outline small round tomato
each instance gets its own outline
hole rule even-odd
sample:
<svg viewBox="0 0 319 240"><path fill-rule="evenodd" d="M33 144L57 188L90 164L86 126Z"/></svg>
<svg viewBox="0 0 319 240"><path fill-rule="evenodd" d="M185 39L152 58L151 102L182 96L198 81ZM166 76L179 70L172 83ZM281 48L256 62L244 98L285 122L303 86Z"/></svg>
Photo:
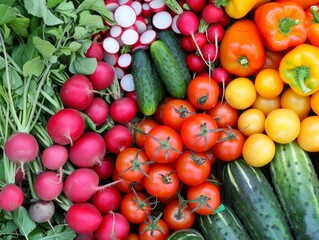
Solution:
<svg viewBox="0 0 319 240"><path fill-rule="evenodd" d="M245 137L244 136L239 130L235 129L233 129L229 127L230 128L224 128L220 130L218 134L219 136L217 142L213 147L212 150L214 155L219 159L223 161L233 161L240 157L242 154L242 149L245 141Z"/></svg>
<svg viewBox="0 0 319 240"><path fill-rule="evenodd" d="M122 151L117 157L115 162L115 166L116 170L121 178L128 181L137 181L142 179L149 169L149 159L145 152L142 150L138 148L130 147L132 148L127 148Z"/></svg>
<svg viewBox="0 0 319 240"><path fill-rule="evenodd" d="M148 177L147 175L144 179L144 186L147 192L151 195L155 197L163 198L167 198L173 196L177 191L180 184L180 182L174 169L166 164L165 164L158 163L151 166L148 172Z"/></svg>
<svg viewBox="0 0 319 240"><path fill-rule="evenodd" d="M275 154L275 144L272 139L265 134L261 133L256 133L251 135L246 139L246 140L244 144L242 153L243 157L243 158L250 166L257 167L261 167L267 165L273 158Z"/></svg>
<svg viewBox="0 0 319 240"><path fill-rule="evenodd" d="M151 219L152 220L147 220L139 225L139 229L138 229L140 240L166 240L169 234L169 229L167 225L163 219L161 219L161 213L158 217L154 218L150 217Z"/></svg>
<svg viewBox="0 0 319 240"><path fill-rule="evenodd" d="M245 77L234 78L226 87L225 92L225 98L228 104L234 108L242 110L247 108L251 106L254 102L256 98L257 93L253 82L249 79Z"/></svg>
<svg viewBox="0 0 319 240"><path fill-rule="evenodd" d="M140 240L139 235L135 233L130 233L127 238L126 240Z"/></svg>
<svg viewBox="0 0 319 240"><path fill-rule="evenodd" d="M311 95L310 102L311 108L314 112L315 114L319 115L319 91L315 92L315 93Z"/></svg>
<svg viewBox="0 0 319 240"><path fill-rule="evenodd" d="M131 192L133 191L133 187L136 191L142 191L144 188L143 181L143 177L141 180L133 182L124 180L123 178L120 178L117 172L118 171L113 171L112 179L114 182L117 181L118 181L115 186L120 192L125 193ZM117 180L122 180L120 181Z"/></svg>
<svg viewBox="0 0 319 240"><path fill-rule="evenodd" d="M190 103L197 109L203 110L207 110L215 106L218 100L219 94L219 87L217 83L214 79L204 76L198 76L193 79L190 82L187 88L187 97Z"/></svg>
<svg viewBox="0 0 319 240"><path fill-rule="evenodd" d="M297 138L297 141L301 148L302 148L306 151L311 152L319 152L319 116L310 116L305 118L301 121L300 130L299 134Z"/></svg>
<svg viewBox="0 0 319 240"><path fill-rule="evenodd" d="M292 110L299 116L300 120L301 120L308 116L309 113L311 109L310 102L310 96L303 96L299 95L296 93L290 88L286 89L281 96L281 106L282 108L286 108Z"/></svg>
<svg viewBox="0 0 319 240"><path fill-rule="evenodd" d="M214 184L207 181L195 186L190 186L187 192L187 199L189 202L189 206L192 210L198 214L203 215L209 215L215 212L215 210L219 207L220 203L220 192L218 188L215 184Z"/></svg>
<svg viewBox="0 0 319 240"><path fill-rule="evenodd" d="M251 107L257 109L261 110L265 115L266 116L272 111L276 109L280 108L280 98L279 96L271 99L269 99L262 97L258 93L255 101Z"/></svg>
<svg viewBox="0 0 319 240"><path fill-rule="evenodd" d="M175 130L175 131L179 131L181 127L184 122L188 117L193 115L197 113L193 105L187 101L183 99L175 99L166 103L163 109L162 116L163 121L164 125L168 126Z"/></svg>
<svg viewBox="0 0 319 240"><path fill-rule="evenodd" d="M154 127L147 135L145 139L144 146L145 151L148 157L155 162L162 163L168 163L176 160L181 153L183 149L183 145L182 140L180 136L176 131L171 128L167 126L161 125Z"/></svg>
<svg viewBox="0 0 319 240"><path fill-rule="evenodd" d="M185 150L179 157L176 161L176 163L175 170L177 175L181 182L185 184L193 186L193 185L197 185L205 181L209 175L210 174L211 166L210 162L208 161L207 156L205 153L196 153L191 151Z"/></svg>
<svg viewBox="0 0 319 240"><path fill-rule="evenodd" d="M238 119L238 123L237 124L238 128L245 136L249 136L255 133L263 133L264 129L265 115L261 110L253 108L250 108L241 113Z"/></svg>
<svg viewBox="0 0 319 240"><path fill-rule="evenodd" d="M207 114L213 117L215 120L219 128L227 127L228 126L235 127L237 123L238 117L239 114L237 109L232 107L226 102L218 101L216 105L212 108L207 111Z"/></svg>
<svg viewBox="0 0 319 240"><path fill-rule="evenodd" d="M218 137L217 131L218 127L216 121L210 116L204 113L199 113L189 117L184 123L181 128L180 134L182 141L186 147L195 152L204 152L211 148L216 142Z"/></svg>
<svg viewBox="0 0 319 240"><path fill-rule="evenodd" d="M146 135L153 127L160 125L157 122L150 118L143 118L136 122L133 129L133 134L134 140L137 146L141 148L145 147L144 146L144 142L146 137Z"/></svg>
<svg viewBox="0 0 319 240"><path fill-rule="evenodd" d="M168 203L165 207L163 213L163 219L171 230L175 231L178 230L190 228L192 227L195 221L196 213L190 211L192 210L185 204L187 203L181 204L180 203L178 199L177 199Z"/></svg>
<svg viewBox="0 0 319 240"><path fill-rule="evenodd" d="M297 137L299 133L300 129L300 120L297 114L293 111L289 109L285 109L281 108L280 109L276 109L270 113L268 115L265 120L265 131L270 138L274 141L278 143L285 144L289 143L295 140Z"/></svg>
<svg viewBox="0 0 319 240"><path fill-rule="evenodd" d="M167 102L176 98L172 97L166 97L161 101L159 102L161 103L159 103L155 112L152 116L152 117L157 123L162 124L163 124L162 113L163 113L163 109Z"/></svg>
<svg viewBox="0 0 319 240"><path fill-rule="evenodd" d="M284 83L280 76L278 71L274 69L268 68L269 69L264 69L259 72L256 77L254 82L256 90L258 94L265 98L272 98L276 97L280 95L284 87Z"/></svg>

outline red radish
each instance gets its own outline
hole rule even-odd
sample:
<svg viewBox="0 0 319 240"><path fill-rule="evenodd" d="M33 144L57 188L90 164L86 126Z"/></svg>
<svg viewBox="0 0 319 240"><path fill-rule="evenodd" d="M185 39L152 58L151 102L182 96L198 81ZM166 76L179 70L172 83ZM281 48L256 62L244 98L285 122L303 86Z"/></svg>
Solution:
<svg viewBox="0 0 319 240"><path fill-rule="evenodd" d="M207 45L207 41L206 36L204 33L200 32L196 32L195 34L194 32L194 36L193 40L191 37L190 42L192 46L194 50L195 49L197 48L195 47L199 47L201 49L206 43ZM195 40L196 42L196 43L194 42Z"/></svg>
<svg viewBox="0 0 319 240"><path fill-rule="evenodd" d="M119 4L121 5L126 4L127 5L131 5L132 4L132 0L118 0Z"/></svg>
<svg viewBox="0 0 319 240"><path fill-rule="evenodd" d="M227 71L221 67L217 67L212 71L211 76L217 83L221 85L222 84L223 84L227 85L230 81Z"/></svg>
<svg viewBox="0 0 319 240"><path fill-rule="evenodd" d="M89 75L88 77L91 82L94 89L97 90L103 90L109 87L113 82L115 76L115 72L113 67L109 64L105 62L101 61L98 61L97 67L93 74Z"/></svg>
<svg viewBox="0 0 319 240"><path fill-rule="evenodd" d="M71 206L66 213L65 220L69 227L75 232L79 234L89 234L95 232L100 225L102 221L102 217L101 214L95 206L89 203L78 203L71 205Z"/></svg>
<svg viewBox="0 0 319 240"><path fill-rule="evenodd" d="M156 40L157 34L155 30L151 29L147 30L141 34L140 39L141 44L149 45Z"/></svg>
<svg viewBox="0 0 319 240"><path fill-rule="evenodd" d="M227 14L225 14L225 11L222 17L218 22L220 24L224 27L226 28L231 22L231 17Z"/></svg>
<svg viewBox="0 0 319 240"><path fill-rule="evenodd" d="M40 199L46 201L50 201L55 199L62 193L63 189L63 183L60 179L60 178L55 172L51 171L46 171L37 176L34 182L34 188L35 192L39 198Z"/></svg>
<svg viewBox="0 0 319 240"><path fill-rule="evenodd" d="M129 98L130 98L136 102L137 102L137 95L135 91L131 91L133 92L126 92L125 96Z"/></svg>
<svg viewBox="0 0 319 240"><path fill-rule="evenodd" d="M133 79L133 75L131 74L128 74L124 75L120 81L120 84L123 90L127 92L131 92L135 90L134 82Z"/></svg>
<svg viewBox="0 0 319 240"><path fill-rule="evenodd" d="M141 43L139 40L137 43L132 46L132 52L133 52L138 49L143 49L148 50L149 48L149 46Z"/></svg>
<svg viewBox="0 0 319 240"><path fill-rule="evenodd" d="M121 68L117 66L115 67L114 67L117 78L119 79L123 78L123 77L125 74L124 70Z"/></svg>
<svg viewBox="0 0 319 240"><path fill-rule="evenodd" d="M194 12L198 12L196 13L202 12L207 3L206 4L206 0L185 0L185 1L190 9Z"/></svg>
<svg viewBox="0 0 319 240"><path fill-rule="evenodd" d="M130 67L131 65L132 59L132 55L129 53L124 53L120 55L118 61L118 66L124 69L126 69Z"/></svg>
<svg viewBox="0 0 319 240"><path fill-rule="evenodd" d="M133 1L130 5L135 11L137 16L139 16L142 12L142 6L141 2L135 1Z"/></svg>
<svg viewBox="0 0 319 240"><path fill-rule="evenodd" d="M119 6L119 4L117 0L105 0L104 2L106 7L110 12L114 12Z"/></svg>
<svg viewBox="0 0 319 240"><path fill-rule="evenodd" d="M148 4L145 0L144 3L142 5L142 14L145 18L149 18L153 16L153 13L150 7L149 2Z"/></svg>
<svg viewBox="0 0 319 240"><path fill-rule="evenodd" d="M85 234L76 234L75 240L96 240L96 239L94 235L94 231L93 233Z"/></svg>
<svg viewBox="0 0 319 240"><path fill-rule="evenodd" d="M156 13L155 13L152 19L153 26L158 29L163 30L170 28L172 24L172 18L171 14L166 11L161 11Z"/></svg>
<svg viewBox="0 0 319 240"><path fill-rule="evenodd" d="M22 206L24 199L24 194L21 188L14 184L7 184L1 189L0 194L0 208L6 211L11 212Z"/></svg>
<svg viewBox="0 0 319 240"><path fill-rule="evenodd" d="M167 6L163 0L151 0L149 3L150 8L153 13L158 13L163 11L166 10Z"/></svg>
<svg viewBox="0 0 319 240"><path fill-rule="evenodd" d="M206 67L206 63L204 62L202 58L194 53L188 53L185 60L186 60L187 67L189 68L191 72L198 73L204 71Z"/></svg>
<svg viewBox="0 0 319 240"><path fill-rule="evenodd" d="M109 111L109 107L107 101L100 97L94 97L90 105L83 111L93 122L95 124L98 126L100 126L107 121L107 119Z"/></svg>
<svg viewBox="0 0 319 240"><path fill-rule="evenodd" d="M113 171L114 171L115 163L114 156L113 158L110 154L106 154L103 159L100 163L93 166L92 169L98 174L100 181L109 179L112 175Z"/></svg>
<svg viewBox="0 0 319 240"><path fill-rule="evenodd" d="M118 25L125 28L132 26L135 23L136 19L136 15L135 9L128 5L121 5L115 10L114 14L114 18Z"/></svg>
<svg viewBox="0 0 319 240"><path fill-rule="evenodd" d="M117 124L107 131L104 137L105 144L108 151L114 154L118 154L122 151L130 146L131 146L132 142L133 142L132 135L129 129L125 126Z"/></svg>
<svg viewBox="0 0 319 240"><path fill-rule="evenodd" d="M219 54L218 49L215 44L207 43L201 49L203 57L207 62L212 63L210 62L214 62L219 59Z"/></svg>
<svg viewBox="0 0 319 240"><path fill-rule="evenodd" d="M22 173L22 169L20 168L18 168L15 175L15 179L14 183L19 186L21 187L22 183L23 185L24 177L25 177L23 171Z"/></svg>
<svg viewBox="0 0 319 240"><path fill-rule="evenodd" d="M91 58L95 58L99 61L103 60L104 50L101 44L97 42L92 42L91 46L89 48L86 53L85 52L86 57Z"/></svg>
<svg viewBox="0 0 319 240"><path fill-rule="evenodd" d="M121 213L115 212L104 214L102 222L98 228L95 233L97 240L114 240L112 239L121 240L126 240L129 234L130 230L130 225L128 221Z"/></svg>
<svg viewBox="0 0 319 240"><path fill-rule="evenodd" d="M215 23L216 24L211 24L207 29L207 38L209 42L213 43L218 42L219 44L222 40L225 34L225 30L223 26L221 24Z"/></svg>
<svg viewBox="0 0 319 240"><path fill-rule="evenodd" d="M37 223L41 223L50 222L50 221L53 216L55 212L55 206L53 202L51 201L44 201L40 200L30 205L29 209L28 210L29 215L32 220Z"/></svg>
<svg viewBox="0 0 319 240"><path fill-rule="evenodd" d="M4 145L4 152L8 159L13 162L17 164L20 164L23 171L23 164L28 163L34 160L37 156L39 152L39 147L38 143L36 139L32 134L21 132L15 132L7 139Z"/></svg>
<svg viewBox="0 0 319 240"><path fill-rule="evenodd" d="M219 22L222 18L224 14L224 12L222 8L216 6L212 3L210 3L205 6L202 12L202 16L203 20L207 23L214 23Z"/></svg>
<svg viewBox="0 0 319 240"><path fill-rule="evenodd" d="M122 97L113 101L110 106L110 110L109 112L111 117L115 122L122 123L127 123L133 120L136 115L137 111L137 106L136 102L131 99L126 97Z"/></svg>
<svg viewBox="0 0 319 240"><path fill-rule="evenodd" d="M189 36L182 36L180 40L180 43L183 50L187 52L193 53L196 49L197 48L194 48L192 43L190 42L193 42L192 38Z"/></svg>
<svg viewBox="0 0 319 240"><path fill-rule="evenodd" d="M88 107L92 100L94 95L93 88L93 87L90 80L85 76L80 74L77 74L72 76L61 86L60 93L59 92L60 96L62 102L65 107L73 108L79 110L83 110Z"/></svg>
<svg viewBox="0 0 319 240"><path fill-rule="evenodd" d="M119 56L119 54L117 53L112 54L105 52L104 55L103 61L109 64L114 67L117 63Z"/></svg>
<svg viewBox="0 0 319 240"><path fill-rule="evenodd" d="M120 46L119 42L114 38L112 37L106 37L105 39L104 37L103 44L103 48L107 53L114 54L119 52Z"/></svg>
<svg viewBox="0 0 319 240"><path fill-rule="evenodd" d="M117 211L119 208L121 201L122 197L120 192L117 188L113 187L109 187L101 191L97 191L92 197L89 201L99 210L102 215L106 214L111 211Z"/></svg>
<svg viewBox="0 0 319 240"><path fill-rule="evenodd" d="M63 190L67 198L71 201L75 203L79 203L88 201L96 192L104 189L111 186L117 182L113 182L103 186L99 186L99 177L95 171L90 168L79 168L75 170L69 175L68 175L64 182Z"/></svg>
<svg viewBox="0 0 319 240"><path fill-rule="evenodd" d="M65 108L60 110L50 117L47 124L47 130L50 137L55 143L63 145L71 144L80 137L83 133L85 129L85 121L83 117L80 112L74 109L70 108Z"/></svg>
<svg viewBox="0 0 319 240"><path fill-rule="evenodd" d="M184 35L189 36L193 36L195 32L197 32L199 25L199 20L195 13L194 13L190 11L184 11L184 12L180 14L176 22L176 24L180 32Z"/></svg>
<svg viewBox="0 0 319 240"><path fill-rule="evenodd" d="M174 15L172 19L172 26L171 27L174 32L178 34L182 34L181 33L178 28L176 24L177 20L179 16L180 15Z"/></svg>
<svg viewBox="0 0 319 240"><path fill-rule="evenodd" d="M116 38L120 37L123 32L123 28L122 27L118 25L115 25L111 27L109 32L110 34L110 36L114 37L112 38Z"/></svg>
<svg viewBox="0 0 319 240"><path fill-rule="evenodd" d="M139 39L139 35L137 31L133 29L128 29L124 30L121 36L121 42L122 40L123 44L128 45L130 46L135 44L138 40Z"/></svg>
<svg viewBox="0 0 319 240"><path fill-rule="evenodd" d="M136 25L138 34L142 34L145 30L146 32L147 26L147 24L145 18L141 15L137 16L137 18L135 24Z"/></svg>
<svg viewBox="0 0 319 240"><path fill-rule="evenodd" d="M70 160L75 166L80 167L91 167L95 165L100 163L104 157L106 149L105 143L103 137L99 134L95 132L86 132L82 134L82 135L69 149L69 158Z"/></svg>

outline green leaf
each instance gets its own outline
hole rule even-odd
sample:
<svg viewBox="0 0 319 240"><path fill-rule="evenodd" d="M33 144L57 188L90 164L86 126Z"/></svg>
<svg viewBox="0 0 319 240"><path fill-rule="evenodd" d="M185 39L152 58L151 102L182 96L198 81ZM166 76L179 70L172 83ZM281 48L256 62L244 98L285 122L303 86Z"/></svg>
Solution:
<svg viewBox="0 0 319 240"><path fill-rule="evenodd" d="M74 34L73 36L75 40L84 39L88 37L89 35L89 33L87 29L86 28L77 26L77 28L76 26L74 30Z"/></svg>
<svg viewBox="0 0 319 240"><path fill-rule="evenodd" d="M61 4L60 4L55 8L55 12L57 12L63 15L73 18L75 21L77 18L77 16L73 2L69 2L63 1L65 2L61 2Z"/></svg>
<svg viewBox="0 0 319 240"><path fill-rule="evenodd" d="M41 229L38 225L28 236L29 239L32 240L39 240L43 239L46 235L43 229Z"/></svg>
<svg viewBox="0 0 319 240"><path fill-rule="evenodd" d="M7 89L8 85L8 81L10 84L11 88L13 91L17 89L22 86L23 86L23 82L20 75L18 74L16 70L10 67L8 70L9 72L9 78L7 81L7 76L4 72L3 79L3 84Z"/></svg>
<svg viewBox="0 0 319 240"><path fill-rule="evenodd" d="M36 227L36 226L35 222L32 221L27 211L24 207L21 206L16 210L13 213L13 219L19 229L19 231L23 236L27 237L31 231L32 232Z"/></svg>
<svg viewBox="0 0 319 240"><path fill-rule="evenodd" d="M0 57L0 70L4 69L6 65L5 66L5 61L3 57L1 55Z"/></svg>
<svg viewBox="0 0 319 240"><path fill-rule="evenodd" d="M15 19L17 13L15 9L6 5L2 4L0 4L0 25L4 24L9 23Z"/></svg>
<svg viewBox="0 0 319 240"><path fill-rule="evenodd" d="M40 53L43 57L44 59L48 59L49 57L53 55L56 50L56 49L49 41L45 40L42 39L36 36L34 38L33 36L33 41L34 45L36 48Z"/></svg>
<svg viewBox="0 0 319 240"><path fill-rule="evenodd" d="M48 0L47 3L48 8L50 8L50 9L55 7L59 5L60 3L64 1L65 0Z"/></svg>
<svg viewBox="0 0 319 240"><path fill-rule="evenodd" d="M101 29L105 27L103 21L101 17L97 15L93 15L88 11L84 11L80 14L79 25L80 26L82 26L88 28L93 31L96 29Z"/></svg>
<svg viewBox="0 0 319 240"><path fill-rule="evenodd" d="M23 75L26 77L30 76L34 76L39 77L43 71L45 66L44 60L39 57L37 57L27 62L23 65Z"/></svg>
<svg viewBox="0 0 319 240"><path fill-rule="evenodd" d="M52 229L48 231L47 232L47 236L41 239L46 240L61 240L70 239L74 239L76 236L75 232L70 229L71 228L64 226L66 225L56 225L58 226L54 226L54 232Z"/></svg>
<svg viewBox="0 0 319 240"><path fill-rule="evenodd" d="M16 1L17 0L1 0L1 3L8 6L12 6Z"/></svg>
<svg viewBox="0 0 319 240"><path fill-rule="evenodd" d="M66 47L60 48L59 50L64 54L68 56L71 55L72 52L75 52L79 50L82 46L80 43L76 42L72 42Z"/></svg>
<svg viewBox="0 0 319 240"><path fill-rule="evenodd" d="M87 58L80 56L78 56L74 58L69 67L69 71L74 74L81 74L88 75L92 74L95 70L97 66L97 60L94 58Z"/></svg>
<svg viewBox="0 0 319 240"><path fill-rule="evenodd" d="M45 33L49 35L54 37L57 41L58 40L62 37L62 33L61 29L54 27L49 27L51 28L47 28L45 31Z"/></svg>
<svg viewBox="0 0 319 240"><path fill-rule="evenodd" d="M3 32L3 37L5 40L5 41L10 43L11 46L11 42L8 42L13 39L10 39L11 35L11 31L9 27L8 28L7 24L2 24L4 25L0 25L0 29L1 27Z"/></svg>
<svg viewBox="0 0 319 240"><path fill-rule="evenodd" d="M16 34L21 36L23 37L27 37L29 35L28 32L28 28L30 23L30 19L29 18L21 17L17 17L19 18L15 18L11 23L10 21L10 25L13 30Z"/></svg>

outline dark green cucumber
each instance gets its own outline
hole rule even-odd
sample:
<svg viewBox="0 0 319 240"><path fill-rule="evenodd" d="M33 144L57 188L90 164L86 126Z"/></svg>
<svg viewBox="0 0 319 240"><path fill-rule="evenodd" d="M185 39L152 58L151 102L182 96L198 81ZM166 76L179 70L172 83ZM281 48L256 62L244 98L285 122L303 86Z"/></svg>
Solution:
<svg viewBox="0 0 319 240"><path fill-rule="evenodd" d="M205 239L201 234L201 233L196 230L192 228L188 229L178 230L171 233L166 240L205 240Z"/></svg>
<svg viewBox="0 0 319 240"><path fill-rule="evenodd" d="M152 77L153 75L154 82L156 86L155 86L157 90L156 91L158 104L161 100L163 100L166 94L166 89L165 85L161 79L157 70L155 66L153 61L151 61L152 73Z"/></svg>
<svg viewBox="0 0 319 240"><path fill-rule="evenodd" d="M296 142L292 142L288 144L276 144L276 153L274 158L270 163L270 171L272 180L274 184L275 190L281 203L295 235L296 239L319 239L319 181L309 155Z"/></svg>
<svg viewBox="0 0 319 240"><path fill-rule="evenodd" d="M173 31L169 29L165 30L163 30L158 33L158 39L164 42L169 48L172 54L177 61L178 67L182 70L183 78L187 86L191 79L192 79L191 74L187 66L185 58L186 58L186 54L184 50L182 48L179 39L178 39Z"/></svg>
<svg viewBox="0 0 319 240"><path fill-rule="evenodd" d="M178 98L183 98L186 96L186 92L187 86L183 78L182 71L179 67L177 61L172 54L170 50L166 44L160 40L156 40L151 44L150 49L150 54L162 81L163 81L169 94L173 97Z"/></svg>
<svg viewBox="0 0 319 240"><path fill-rule="evenodd" d="M134 51L132 58L131 72L133 76L133 78L137 99L138 105L140 110L144 115L149 116L153 114L156 110L159 102L158 98L158 87L160 83L156 82L161 80L154 78L153 73L151 61L150 57L147 50L142 49L138 49Z"/></svg>
<svg viewBox="0 0 319 240"><path fill-rule="evenodd" d="M202 215L198 216L198 224L201 232L206 240L249 240L251 239L247 231L239 219L234 210L227 205L223 204L224 209L218 212L206 216Z"/></svg>
<svg viewBox="0 0 319 240"><path fill-rule="evenodd" d="M228 198L227 202L232 202L232 206L245 227L253 239L286 240L293 239L293 237L283 211L273 189L262 172L260 168L255 168L250 166L243 159L238 159L238 160L227 163L223 169L222 181L225 191L225 197Z"/></svg>

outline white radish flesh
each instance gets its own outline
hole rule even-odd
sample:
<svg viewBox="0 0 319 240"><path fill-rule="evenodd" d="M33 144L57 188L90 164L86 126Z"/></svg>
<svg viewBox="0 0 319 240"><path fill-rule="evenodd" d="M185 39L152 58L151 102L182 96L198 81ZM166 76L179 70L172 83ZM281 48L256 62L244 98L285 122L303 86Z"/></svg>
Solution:
<svg viewBox="0 0 319 240"><path fill-rule="evenodd" d="M138 35L137 31L136 31L132 29L126 29L121 36L121 42L122 40L123 44L128 45L130 46L135 44L139 39L139 35Z"/></svg>
<svg viewBox="0 0 319 240"><path fill-rule="evenodd" d="M169 12L164 11L162 11L157 13L153 16L152 21L153 25L158 29L162 30L167 29L172 26L172 17Z"/></svg>
<svg viewBox="0 0 319 240"><path fill-rule="evenodd" d="M117 0L106 0L105 3L106 8L110 11L113 12L119 7L119 4Z"/></svg>
<svg viewBox="0 0 319 240"><path fill-rule="evenodd" d="M115 72L118 79L121 79L125 74L124 70L123 69L119 67L115 67L114 70L115 68Z"/></svg>
<svg viewBox="0 0 319 240"><path fill-rule="evenodd" d="M123 4L127 5L131 5L132 4L132 0L118 0L118 1L120 5L125 5Z"/></svg>
<svg viewBox="0 0 319 240"><path fill-rule="evenodd" d="M165 0L152 0L149 4L150 8L152 12L157 13L164 11L167 7L167 6L164 1Z"/></svg>
<svg viewBox="0 0 319 240"><path fill-rule="evenodd" d="M121 26L117 25L111 27L109 32L111 37L115 38L120 37L123 31L123 28Z"/></svg>
<svg viewBox="0 0 319 240"><path fill-rule="evenodd" d="M132 61L132 57L131 54L127 53L123 53L125 54L120 55L118 61L118 66L125 69L129 67L130 66Z"/></svg>
<svg viewBox="0 0 319 240"><path fill-rule="evenodd" d="M157 32L151 29L146 31L140 36L140 40L141 44L149 45L156 40Z"/></svg>
<svg viewBox="0 0 319 240"><path fill-rule="evenodd" d="M147 30L147 24L144 17L140 15L141 16L138 16L136 21L135 24L136 25L138 34L142 34L143 32Z"/></svg>
<svg viewBox="0 0 319 240"><path fill-rule="evenodd" d="M119 25L125 28L132 26L135 23L136 19L136 13L134 9L130 6L126 5L121 5L115 10L114 14L114 18L115 20L118 24Z"/></svg>
<svg viewBox="0 0 319 240"><path fill-rule="evenodd" d="M112 54L114 54L118 52L120 48L119 42L114 38L112 37L106 37L103 41L103 47L106 52Z"/></svg>
<svg viewBox="0 0 319 240"><path fill-rule="evenodd" d="M123 90L127 92L131 92L135 90L134 81L133 83L133 78L132 74L127 74L123 76L120 82L120 84Z"/></svg>
<svg viewBox="0 0 319 240"><path fill-rule="evenodd" d="M118 57L118 53L111 54L106 52L105 52L103 60L104 60L104 62L111 64L109 65L115 66L117 64L119 56Z"/></svg>
<svg viewBox="0 0 319 240"><path fill-rule="evenodd" d="M172 19L172 26L171 27L174 32L178 34L182 34L181 33L176 24L177 20L179 16L180 15L175 15Z"/></svg>
<svg viewBox="0 0 319 240"><path fill-rule="evenodd" d="M136 1L132 2L130 6L135 10L137 16L139 16L142 12L142 4L140 2Z"/></svg>
<svg viewBox="0 0 319 240"><path fill-rule="evenodd" d="M146 18L150 17L154 14L153 13L149 5L149 3L144 2L142 5L142 15Z"/></svg>

